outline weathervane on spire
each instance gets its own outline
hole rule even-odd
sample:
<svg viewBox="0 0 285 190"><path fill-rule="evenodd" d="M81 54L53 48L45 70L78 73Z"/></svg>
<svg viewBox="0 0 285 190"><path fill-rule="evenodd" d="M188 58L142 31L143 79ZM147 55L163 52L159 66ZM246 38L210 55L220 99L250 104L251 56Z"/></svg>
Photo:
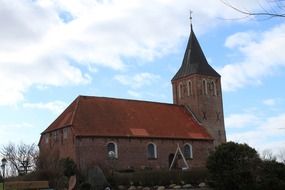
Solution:
<svg viewBox="0 0 285 190"><path fill-rule="evenodd" d="M193 11L191 9L190 12L190 27L192 31L192 15Z"/></svg>

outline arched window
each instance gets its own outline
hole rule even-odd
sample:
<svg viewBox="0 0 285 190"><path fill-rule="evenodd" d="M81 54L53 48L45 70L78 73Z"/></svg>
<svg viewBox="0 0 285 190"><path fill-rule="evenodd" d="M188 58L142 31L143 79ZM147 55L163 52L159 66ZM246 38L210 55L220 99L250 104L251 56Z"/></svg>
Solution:
<svg viewBox="0 0 285 190"><path fill-rule="evenodd" d="M213 81L212 80L214 92L214 96L218 95L217 94L217 91L215 82Z"/></svg>
<svg viewBox="0 0 285 190"><path fill-rule="evenodd" d="M67 139L68 135L68 128L64 128L63 131L63 138L66 139Z"/></svg>
<svg viewBox="0 0 285 190"><path fill-rule="evenodd" d="M183 92L183 86L181 82L180 81L178 88L179 99L180 97L181 99Z"/></svg>
<svg viewBox="0 0 285 190"><path fill-rule="evenodd" d="M110 158L118 158L118 151L117 144L114 142L109 142L107 145L107 156Z"/></svg>
<svg viewBox="0 0 285 190"><path fill-rule="evenodd" d="M216 87L214 81L210 81L209 88L210 95L215 96L216 96Z"/></svg>
<svg viewBox="0 0 285 190"><path fill-rule="evenodd" d="M188 96L192 95L192 81L190 79L188 82Z"/></svg>
<svg viewBox="0 0 285 190"><path fill-rule="evenodd" d="M49 142L49 138L50 134L47 133L45 136L45 143L48 144Z"/></svg>
<svg viewBox="0 0 285 190"><path fill-rule="evenodd" d="M202 82L203 94L206 95L207 95L207 83L205 79L204 78Z"/></svg>
<svg viewBox="0 0 285 190"><path fill-rule="evenodd" d="M149 145L148 143L147 149L147 153L148 159L156 159L157 157L157 149L155 144L154 143L150 143Z"/></svg>
<svg viewBox="0 0 285 190"><path fill-rule="evenodd" d="M51 134L53 134L53 139L55 143L58 139L58 131L55 131Z"/></svg>
<svg viewBox="0 0 285 190"><path fill-rule="evenodd" d="M192 145L187 143L187 144L184 145L183 154L184 152L184 157L187 159L192 159L193 157L192 149Z"/></svg>

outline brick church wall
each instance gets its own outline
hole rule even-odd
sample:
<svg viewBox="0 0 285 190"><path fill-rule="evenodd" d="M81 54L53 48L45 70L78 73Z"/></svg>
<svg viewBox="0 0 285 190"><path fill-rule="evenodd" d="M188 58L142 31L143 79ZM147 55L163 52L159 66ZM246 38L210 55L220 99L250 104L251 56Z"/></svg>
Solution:
<svg viewBox="0 0 285 190"><path fill-rule="evenodd" d="M68 157L74 160L76 159L75 150L74 146L75 142L74 136L70 127L68 127L64 129L60 129L43 135L42 136L39 143L40 153L47 157L54 157L56 156L60 158L66 158ZM65 137L63 133L67 133Z"/></svg>
<svg viewBox="0 0 285 190"><path fill-rule="evenodd" d="M76 139L76 146L77 162L80 168L83 170L93 166L98 165L103 168L109 168L113 167L116 169L123 169L132 168L136 169L153 168L153 169L168 168L169 166L169 154L175 154L177 147L177 142L183 152L183 146L186 142L192 145L193 159L187 161L190 167L205 167L205 164L210 151L213 149L213 141L187 140L177 140L155 139L122 138L108 138L84 137ZM114 160L109 160L107 150L107 144L110 142L116 142L118 149L118 158ZM147 145L150 143L154 143L157 147L157 159L149 160L147 156Z"/></svg>

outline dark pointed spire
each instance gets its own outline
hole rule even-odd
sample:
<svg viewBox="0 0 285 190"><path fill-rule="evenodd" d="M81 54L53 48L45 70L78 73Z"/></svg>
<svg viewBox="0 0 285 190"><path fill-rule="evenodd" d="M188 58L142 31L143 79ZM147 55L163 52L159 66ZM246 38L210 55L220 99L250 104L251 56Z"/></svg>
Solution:
<svg viewBox="0 0 285 190"><path fill-rule="evenodd" d="M192 32L192 15L193 11L191 9L190 12L190 18L189 16L190 22L190 29Z"/></svg>
<svg viewBox="0 0 285 190"><path fill-rule="evenodd" d="M188 76L194 74L208 75L209 76L220 77L220 75L209 65L197 39L193 30L192 23L192 18L190 13L190 21L191 19L190 28L190 34L186 50L184 56L182 64L180 68L173 78L171 79L174 80Z"/></svg>

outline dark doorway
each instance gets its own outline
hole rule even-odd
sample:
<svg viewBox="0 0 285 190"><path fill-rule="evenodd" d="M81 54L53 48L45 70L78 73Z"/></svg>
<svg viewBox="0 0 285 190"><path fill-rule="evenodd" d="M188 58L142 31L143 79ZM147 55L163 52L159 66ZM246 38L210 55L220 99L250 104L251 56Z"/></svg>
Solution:
<svg viewBox="0 0 285 190"><path fill-rule="evenodd" d="M174 153L170 153L172 154L169 154L168 161L169 159L169 169L174 158ZM173 170L175 168L177 168L177 158L174 162L173 167L172 165Z"/></svg>

